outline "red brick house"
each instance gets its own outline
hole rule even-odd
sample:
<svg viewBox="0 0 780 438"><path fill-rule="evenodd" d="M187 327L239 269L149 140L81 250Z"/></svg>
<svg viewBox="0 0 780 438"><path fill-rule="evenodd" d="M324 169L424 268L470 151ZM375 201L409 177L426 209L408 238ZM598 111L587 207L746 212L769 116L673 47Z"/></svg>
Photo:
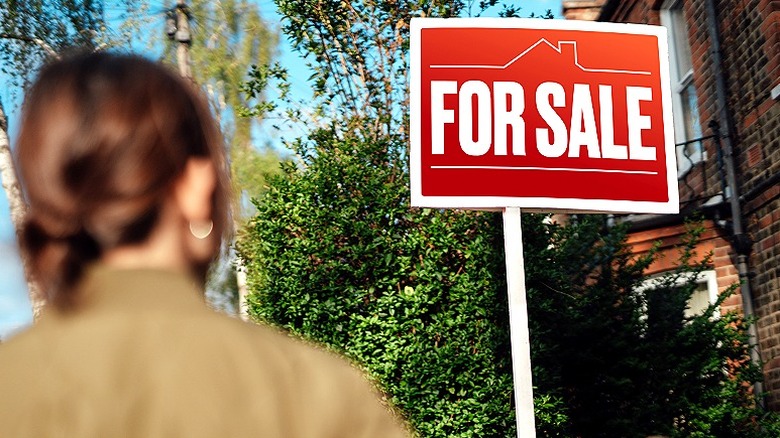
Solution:
<svg viewBox="0 0 780 438"><path fill-rule="evenodd" d="M694 298L692 307L705 304L730 285L742 279L741 296L733 296L724 303L724 311L739 309L758 318L754 335L758 346L755 358L763 363L768 407L780 410L780 1L754 0L576 0L563 2L565 18L660 25L668 27L681 214L674 216L631 215L615 219L632 223L630 241L637 252L647 251L653 242L660 240L665 251L670 253L650 268L653 274L673 268L674 248L684 230L683 219L694 212L704 213L706 229L700 248L714 253L712 270L701 279L700 296Z"/></svg>

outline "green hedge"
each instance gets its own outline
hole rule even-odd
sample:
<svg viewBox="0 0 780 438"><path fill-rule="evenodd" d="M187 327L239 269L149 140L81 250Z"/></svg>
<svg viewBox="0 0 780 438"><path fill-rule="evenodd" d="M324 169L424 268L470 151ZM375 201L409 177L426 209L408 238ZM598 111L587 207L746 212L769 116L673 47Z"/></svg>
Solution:
<svg viewBox="0 0 780 438"><path fill-rule="evenodd" d="M391 143L354 139L332 128L320 129L292 146L301 162L285 164L283 175L271 179L268 193L255 202L259 211L238 243L250 286L249 313L256 319L278 325L299 336L328 345L364 367L423 437L515 437L508 321L500 215L494 213L410 208L407 175ZM652 290L639 292L644 270L651 259L633 260L625 244L625 229L606 227L602 216L585 216L566 227L550 223L544 215L523 215L538 436L641 437L657 433L670 436L725 437L776 436L776 423L761 416L745 383L758 379L757 370L748 363L744 321L734 315L712 318L715 306L695 318L684 319L683 310L695 284L690 282L672 288L676 275L703 270L708 263L689 264L697 230L692 230L690 244L682 248L682 262L689 265ZM764 434L754 425L760 422L766 427Z"/></svg>
<svg viewBox="0 0 780 438"><path fill-rule="evenodd" d="M387 144L337 139L335 132L323 130L313 134L314 151L299 145L299 154L305 157L301 167L287 165L284 176L273 180L268 194L257 203L258 213L240 247L248 270L251 294L249 312L256 318L277 324L301 336L327 344L365 367L424 436L511 436L513 423L511 374L500 236L494 214L409 209L408 192L402 170L386 164Z"/></svg>

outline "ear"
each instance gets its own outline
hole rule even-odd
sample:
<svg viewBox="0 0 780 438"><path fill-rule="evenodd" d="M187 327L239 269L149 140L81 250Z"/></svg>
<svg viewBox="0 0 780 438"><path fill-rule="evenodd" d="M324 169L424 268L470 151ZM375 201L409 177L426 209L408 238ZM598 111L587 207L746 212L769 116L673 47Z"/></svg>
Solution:
<svg viewBox="0 0 780 438"><path fill-rule="evenodd" d="M205 221L211 219L212 211L212 198L216 185L216 175L213 164L208 158L190 158L183 172L175 184L173 198L186 221Z"/></svg>

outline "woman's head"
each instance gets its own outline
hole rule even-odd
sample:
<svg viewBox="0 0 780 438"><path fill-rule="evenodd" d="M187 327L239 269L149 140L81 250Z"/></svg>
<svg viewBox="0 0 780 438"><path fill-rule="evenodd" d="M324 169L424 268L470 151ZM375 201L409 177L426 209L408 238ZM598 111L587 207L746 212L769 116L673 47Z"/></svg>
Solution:
<svg viewBox="0 0 780 438"><path fill-rule="evenodd" d="M184 254L194 272L204 276L208 262L218 251L220 239L228 224L228 189L224 151L219 131L202 98L190 85L162 66L136 56L96 53L65 59L44 67L25 100L16 151L18 171L29 209L21 245L36 278L54 303L68 304L70 291L86 265L117 249L143 243L158 229L162 216L192 162L210 163L211 181L206 217L197 219L213 222L214 230L206 239L211 257Z"/></svg>

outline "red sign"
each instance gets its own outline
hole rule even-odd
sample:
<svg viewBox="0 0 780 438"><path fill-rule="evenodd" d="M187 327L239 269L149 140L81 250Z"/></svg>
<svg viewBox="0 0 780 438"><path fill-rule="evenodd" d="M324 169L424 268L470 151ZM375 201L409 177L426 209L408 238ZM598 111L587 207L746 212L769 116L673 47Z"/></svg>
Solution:
<svg viewBox="0 0 780 438"><path fill-rule="evenodd" d="M411 146L410 150L412 205L430 207L483 208L519 207L548 210L676 213L679 208L671 110L666 28L655 26L530 19L415 19L411 23Z"/></svg>

